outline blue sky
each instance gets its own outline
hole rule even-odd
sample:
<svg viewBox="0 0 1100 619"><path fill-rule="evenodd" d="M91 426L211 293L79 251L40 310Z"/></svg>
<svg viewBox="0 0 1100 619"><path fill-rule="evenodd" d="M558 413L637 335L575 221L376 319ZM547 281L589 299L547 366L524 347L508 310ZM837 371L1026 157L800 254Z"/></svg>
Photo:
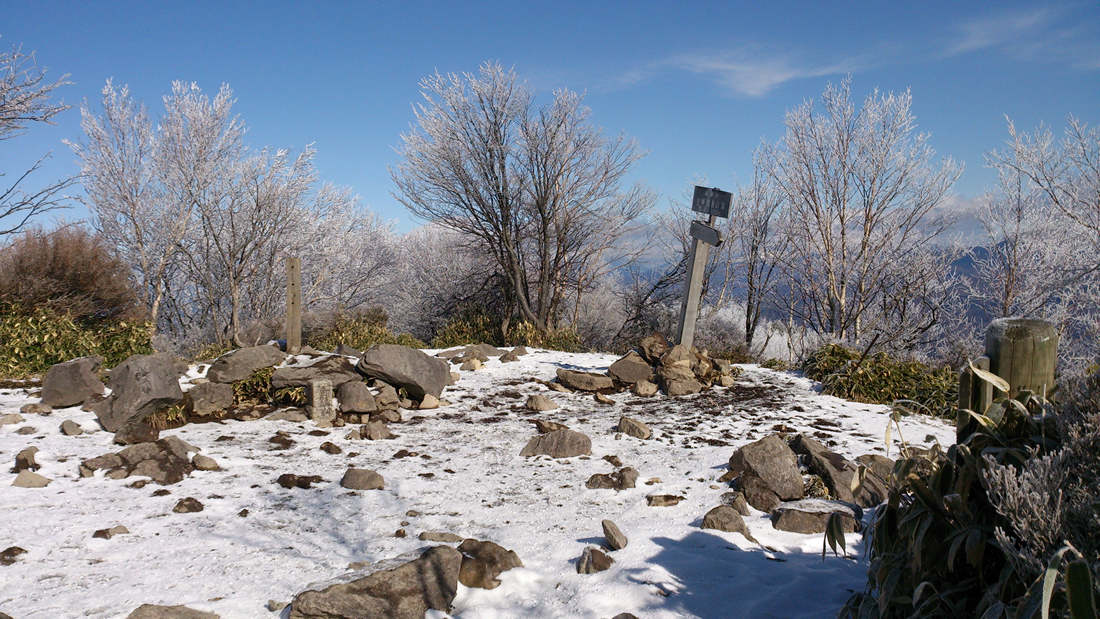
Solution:
<svg viewBox="0 0 1100 619"><path fill-rule="evenodd" d="M250 129L245 140L251 145L299 149L314 142L321 179L352 187L366 205L405 231L417 225L396 201L387 167L396 162L400 133L409 131L420 80L434 72L475 72L483 61L494 60L512 68L546 98L558 87L586 92L595 122L611 134L625 132L650 152L633 174L667 197L677 198L695 175L706 176L712 185L727 188L748 177L752 150L761 141L781 138L784 112L851 73L853 95L861 99L872 91L912 91L919 130L931 133L932 148L967 165L956 191L962 201L980 194L995 178L984 166L984 153L1004 144L1007 116L1029 131L1042 122L1060 131L1071 113L1094 127L1100 120L1100 3L974 2L433 2L69 2L0 0L0 47L20 45L55 77L68 72L73 83L57 91L67 103L97 102L108 77L158 112L173 80L195 82L211 95L225 82L235 91L235 110ZM55 127L34 127L23 137L0 143L0 170L10 179L48 150L55 157L28 187L79 171L71 151L60 141L82 139L77 108L58 116Z"/></svg>

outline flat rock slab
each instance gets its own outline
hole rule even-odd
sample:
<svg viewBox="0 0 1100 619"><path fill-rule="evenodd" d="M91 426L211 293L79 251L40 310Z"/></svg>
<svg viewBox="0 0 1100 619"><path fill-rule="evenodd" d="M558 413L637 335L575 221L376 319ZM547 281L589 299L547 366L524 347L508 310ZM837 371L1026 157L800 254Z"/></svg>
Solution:
<svg viewBox="0 0 1100 619"><path fill-rule="evenodd" d="M287 355L276 346L260 346L243 348L224 354L212 363L206 374L207 379L215 383L230 383L246 379L256 370L267 367L273 367L283 362Z"/></svg>
<svg viewBox="0 0 1100 619"><path fill-rule="evenodd" d="M862 510L855 506L845 502L816 499L805 499L805 500L783 503L773 512L772 521L774 528L784 531L807 534L822 533L826 530L826 526L829 516L833 513L843 513L843 531L848 532L857 531L862 517Z"/></svg>
<svg viewBox="0 0 1100 619"><path fill-rule="evenodd" d="M182 605L170 606L163 606L148 604L144 604L132 612L126 619L220 619L220 615L212 613L192 609Z"/></svg>
<svg viewBox="0 0 1100 619"><path fill-rule="evenodd" d="M11 486L15 487L32 488L42 488L47 486L52 480L29 470L22 470L12 482Z"/></svg>
<svg viewBox="0 0 1100 619"><path fill-rule="evenodd" d="M671 506L675 506L684 499L684 497L673 495L651 495L646 497L648 506L654 507Z"/></svg>
<svg viewBox="0 0 1100 619"><path fill-rule="evenodd" d="M439 398L449 379L449 364L441 359L431 357L419 350L397 345L378 344L365 351L356 366L357 371L367 377L379 379L393 386L405 388L410 398L420 401L426 393Z"/></svg>
<svg viewBox="0 0 1100 619"><path fill-rule="evenodd" d="M606 375L562 369L559 368L556 373L558 381L568 388L579 391L593 392L605 389L611 389L615 386L612 378Z"/></svg>
<svg viewBox="0 0 1100 619"><path fill-rule="evenodd" d="M653 369L637 352L631 351L611 365L608 370L608 375L621 383L633 385L641 381L653 381L655 377Z"/></svg>
<svg viewBox="0 0 1100 619"><path fill-rule="evenodd" d="M399 559L370 566L370 575L345 583L334 584L319 591L304 591L296 596L291 605L290 619L362 619L373 617L392 619L423 619L429 609L447 612L457 593L459 574L463 557L462 552L447 546L437 546L426 551L415 560L401 563Z"/></svg>
<svg viewBox="0 0 1100 619"><path fill-rule="evenodd" d="M557 430L540 435L531 439L519 454L524 457L545 455L555 458L567 458L585 455L591 455L591 439L582 433L570 430Z"/></svg>
<svg viewBox="0 0 1100 619"><path fill-rule="evenodd" d="M306 387L313 381L327 380L331 383L330 388L336 388L350 381L360 381L361 377L346 356L332 354L316 357L305 363L285 366L277 368L273 373L271 379L271 384L274 389L279 389L291 387Z"/></svg>

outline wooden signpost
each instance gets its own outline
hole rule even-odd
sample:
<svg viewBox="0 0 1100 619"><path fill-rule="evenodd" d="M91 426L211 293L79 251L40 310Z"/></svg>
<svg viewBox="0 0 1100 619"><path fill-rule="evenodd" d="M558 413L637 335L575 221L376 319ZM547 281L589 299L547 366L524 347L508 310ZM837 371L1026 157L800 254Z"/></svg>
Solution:
<svg viewBox="0 0 1100 619"><path fill-rule="evenodd" d="M287 288L286 333L286 352L290 354L298 354L301 348L301 310L300 259L295 257L286 257Z"/></svg>
<svg viewBox="0 0 1100 619"><path fill-rule="evenodd" d="M690 230L692 242L687 254L687 281L684 290L679 321L676 336L676 343L691 347L693 340L696 320L698 313L706 263L711 246L719 246L723 241L721 232L713 227L717 217L728 218L733 195L716 188L707 188L696 186L694 192L692 210L709 216L706 224L700 221L693 221Z"/></svg>

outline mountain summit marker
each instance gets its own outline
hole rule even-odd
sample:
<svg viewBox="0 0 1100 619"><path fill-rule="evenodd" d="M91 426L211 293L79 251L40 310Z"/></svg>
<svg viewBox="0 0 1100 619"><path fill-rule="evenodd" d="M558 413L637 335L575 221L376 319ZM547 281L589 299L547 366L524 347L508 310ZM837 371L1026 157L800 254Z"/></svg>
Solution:
<svg viewBox="0 0 1100 619"><path fill-rule="evenodd" d="M690 228L692 243L687 255L687 285L685 286L675 341L688 347L692 345L699 306L705 267L711 246L719 246L723 240L721 232L713 227L717 217L728 218L733 194L714 188L708 188L696 186L694 192L692 210L709 216L706 224L700 221L693 221Z"/></svg>

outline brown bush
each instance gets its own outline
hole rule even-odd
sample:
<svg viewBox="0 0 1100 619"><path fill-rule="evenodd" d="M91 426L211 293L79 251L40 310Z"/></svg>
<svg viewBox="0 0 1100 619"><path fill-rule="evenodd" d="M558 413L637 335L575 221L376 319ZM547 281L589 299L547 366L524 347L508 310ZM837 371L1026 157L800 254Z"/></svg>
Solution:
<svg viewBox="0 0 1100 619"><path fill-rule="evenodd" d="M39 228L28 230L0 251L0 302L27 312L40 307L48 307L59 312L68 314L78 321L124 319L134 320L142 318L144 312L132 283L129 268L115 255L99 236L77 226L66 226L47 232Z"/></svg>

